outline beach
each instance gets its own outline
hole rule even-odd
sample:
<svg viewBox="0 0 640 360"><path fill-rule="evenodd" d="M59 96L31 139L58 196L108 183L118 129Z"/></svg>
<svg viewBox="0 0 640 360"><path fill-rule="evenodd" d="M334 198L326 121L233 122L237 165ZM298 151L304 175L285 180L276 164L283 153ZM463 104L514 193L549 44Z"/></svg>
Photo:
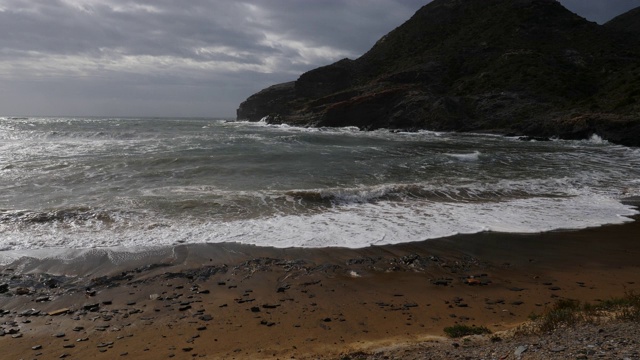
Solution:
<svg viewBox="0 0 640 360"><path fill-rule="evenodd" d="M4 359L111 358L147 359L178 358L244 359L335 358L354 353L372 354L387 347L415 346L422 344L445 347L454 354L465 349L452 346L442 330L456 324L484 326L499 335L527 321L532 314L539 314L559 299L573 299L594 303L640 290L640 241L640 222L579 230L528 234L480 233L412 243L356 249L336 248L305 249L299 248L280 249L236 244L186 244L128 256L100 249L64 259L38 259L25 257L2 267L0 305L4 335L0 339ZM534 352L521 354L524 359Z"/></svg>

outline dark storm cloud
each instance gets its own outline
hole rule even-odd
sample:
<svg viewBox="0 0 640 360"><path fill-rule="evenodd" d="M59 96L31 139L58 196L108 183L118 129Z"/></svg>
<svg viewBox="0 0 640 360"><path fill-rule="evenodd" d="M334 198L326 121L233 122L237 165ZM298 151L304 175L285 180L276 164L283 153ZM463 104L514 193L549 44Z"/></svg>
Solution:
<svg viewBox="0 0 640 360"><path fill-rule="evenodd" d="M383 35L404 22L428 1L422 0L249 0L245 1L205 0L0 0L0 112L7 114L58 114L175 116L180 115L232 115L239 102L254 92L273 83L294 80L302 72L347 57L356 58L367 50ZM602 22L638 4L638 0L561 0L569 9L591 20Z"/></svg>

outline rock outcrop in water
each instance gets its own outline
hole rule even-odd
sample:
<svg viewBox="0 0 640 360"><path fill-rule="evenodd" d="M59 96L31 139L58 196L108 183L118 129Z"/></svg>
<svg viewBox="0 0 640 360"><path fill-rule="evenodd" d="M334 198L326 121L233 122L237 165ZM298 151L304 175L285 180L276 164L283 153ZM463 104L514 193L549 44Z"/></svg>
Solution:
<svg viewBox="0 0 640 360"><path fill-rule="evenodd" d="M555 0L435 0L417 11L411 19L379 40L372 49L356 60L343 59L333 64L315 69L301 75L296 81L273 86L254 94L241 104L237 112L237 118L257 121L266 116L269 123L284 123L301 126L356 126L365 130L384 128L390 129L488 132L534 136L554 136L570 139L586 138L596 133L609 141L640 147L640 37L629 34L638 31L640 12L636 9L603 25L590 22L567 10Z"/></svg>

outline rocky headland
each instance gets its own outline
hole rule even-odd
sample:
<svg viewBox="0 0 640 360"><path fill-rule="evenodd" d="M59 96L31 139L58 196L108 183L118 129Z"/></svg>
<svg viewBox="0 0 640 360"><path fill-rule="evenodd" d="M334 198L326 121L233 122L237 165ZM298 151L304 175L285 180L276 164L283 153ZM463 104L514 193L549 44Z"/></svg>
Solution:
<svg viewBox="0 0 640 360"><path fill-rule="evenodd" d="M366 53L356 60L345 59L304 73L295 81L272 86L249 97L237 110L237 119L258 121L266 117L268 122L310 127L356 126L362 130L386 129L480 132L582 140L596 134L612 142L630 146L640 146L640 35L640 10L635 9L602 25L591 22L571 12L554 0L435 0L418 10L412 18L382 38Z"/></svg>

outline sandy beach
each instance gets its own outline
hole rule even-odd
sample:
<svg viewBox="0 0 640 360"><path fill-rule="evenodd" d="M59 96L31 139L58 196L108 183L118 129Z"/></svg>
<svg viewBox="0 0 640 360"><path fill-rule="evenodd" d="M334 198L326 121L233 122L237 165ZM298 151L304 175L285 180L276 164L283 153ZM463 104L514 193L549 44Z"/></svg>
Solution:
<svg viewBox="0 0 640 360"><path fill-rule="evenodd" d="M152 359L175 358L239 359L340 358L350 353L373 354L381 349L407 346L407 357L430 346L446 346L452 357L464 356L464 347L451 346L442 329L457 324L485 326L497 334L513 328L562 298L594 303L640 289L640 221L577 231L560 231L531 235L484 233L414 243L358 249L280 249L231 244L182 245L135 255L96 250L68 260L42 260L25 258L1 268L0 297L2 359L114 359Z"/></svg>

